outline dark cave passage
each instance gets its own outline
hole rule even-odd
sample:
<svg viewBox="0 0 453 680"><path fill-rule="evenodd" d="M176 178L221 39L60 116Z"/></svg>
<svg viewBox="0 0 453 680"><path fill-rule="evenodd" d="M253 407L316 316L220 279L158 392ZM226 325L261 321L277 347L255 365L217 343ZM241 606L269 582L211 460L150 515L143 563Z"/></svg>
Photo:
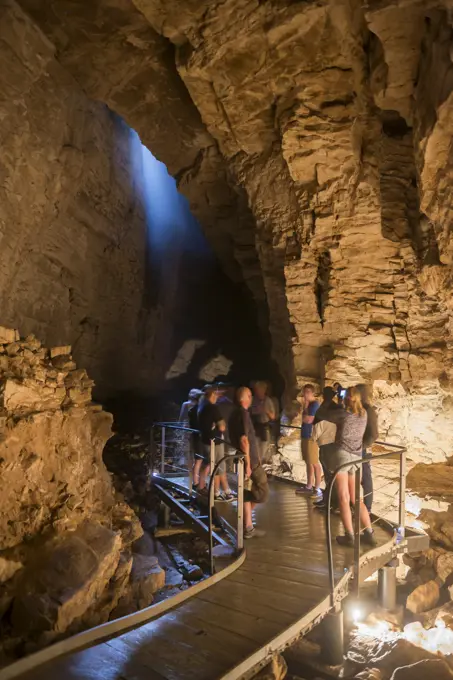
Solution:
<svg viewBox="0 0 453 680"><path fill-rule="evenodd" d="M199 387L214 380L228 381L236 385L247 384L253 379L266 379L272 382L274 391L280 395L283 387L277 366L270 358L270 338L267 328L259 327L257 305L245 283L239 280L233 281L225 272L197 220L192 216L187 199L178 192L175 181L168 173L165 165L157 160L141 142L137 134L130 129L130 152L137 197L146 222L146 245L143 294L143 317L151 317L157 321L152 329L151 358L159 375L157 382L141 390L141 394L119 394L115 403L134 402L144 396L154 401L178 401L184 398L190 388ZM146 323L142 325L143 343L148 341ZM118 407L112 409L118 414Z"/></svg>

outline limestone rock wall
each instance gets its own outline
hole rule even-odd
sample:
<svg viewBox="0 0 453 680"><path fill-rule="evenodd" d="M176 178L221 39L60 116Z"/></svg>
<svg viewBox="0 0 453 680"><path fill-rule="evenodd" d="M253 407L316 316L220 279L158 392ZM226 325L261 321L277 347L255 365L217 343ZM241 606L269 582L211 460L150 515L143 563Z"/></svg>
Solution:
<svg viewBox="0 0 453 680"><path fill-rule="evenodd" d="M153 592L164 585L165 576L154 557L141 567L141 578L131 577L134 558L133 543L144 534L139 521L120 493L116 492L102 457L105 442L112 436L112 416L91 400L92 383L84 369L78 369L72 358L70 345L45 349L33 334L21 339L16 330L0 327L0 568L0 625L2 632L0 648L0 663L25 651L29 652L60 637L106 621L123 597L130 597L143 580L150 583L139 606L147 606L152 600Z"/></svg>
<svg viewBox="0 0 453 680"><path fill-rule="evenodd" d="M257 300L267 304L274 353L286 382L286 408L292 413L295 393L307 379L318 384L336 379L346 385L361 381L373 382L384 437L409 443L413 461L445 461L452 455L451 218L450 192L452 120L451 7L449 0L407 0L366 2L348 0L295 3L288 1L226 0L222 2L167 0L100 0L77 8L65 0L53 0L44 6L36 0L21 0L21 4L56 48L57 59L87 92L124 116L177 177L231 278L247 281Z"/></svg>
<svg viewBox="0 0 453 680"><path fill-rule="evenodd" d="M155 29L175 44L177 68L210 134L216 140L230 170L245 193L256 220L256 244L269 310L273 348L286 382L286 409L294 415L294 394L306 382L373 383L383 439L408 445L411 463L446 462L453 455L451 210L450 191L452 122L451 5L445 0L294 3L227 0L221 3L191 3L138 0L134 2ZM290 436L282 442L295 476L301 476L298 447ZM421 510L417 493L427 496L414 480L410 507ZM386 482L396 471L390 469L378 474L379 481Z"/></svg>
<svg viewBox="0 0 453 680"><path fill-rule="evenodd" d="M176 68L174 47L148 19L145 3L137 2L137 6L130 0L95 0L75 6L70 0L52 0L44 5L38 0L23 0L20 5L38 25L55 47L57 59L91 98L104 102L138 132L142 141L178 181L180 190L189 198L193 213L201 223L215 253L229 277L234 281L246 283L258 304L263 332L267 329L267 311L261 273L255 247L254 218L248 207L246 194L237 184L214 139L206 128L200 114Z"/></svg>
<svg viewBox="0 0 453 680"><path fill-rule="evenodd" d="M146 309L143 303L145 290L146 226L131 157L131 130L103 105L89 100L68 73L54 60L54 48L37 28L15 4L7 2L0 7L1 156L0 163L0 310L3 323L21 327L23 334L33 332L49 344L73 343L75 356L90 372L102 393L138 388L158 379L159 369L151 361L156 310Z"/></svg>
<svg viewBox="0 0 453 680"><path fill-rule="evenodd" d="M286 383L287 406L305 380L317 382L340 380L345 386L361 381L374 383L384 437L408 443L414 460L446 460L453 452L451 421L451 298L449 173L452 130L449 103L452 88L451 75L450 8L447 2L329 2L296 4L288 2L228 2L190 5L176 1L142 0L135 2L154 27L175 44L177 67L206 125L240 186L244 189L256 220L256 242L270 314L270 330Z"/></svg>

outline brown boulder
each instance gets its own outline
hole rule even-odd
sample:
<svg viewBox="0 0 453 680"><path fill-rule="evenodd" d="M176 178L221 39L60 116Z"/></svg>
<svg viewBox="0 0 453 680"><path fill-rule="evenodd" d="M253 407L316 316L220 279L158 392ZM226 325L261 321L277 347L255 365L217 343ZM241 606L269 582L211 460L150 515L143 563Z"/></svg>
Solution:
<svg viewBox="0 0 453 680"><path fill-rule="evenodd" d="M407 488L421 496L453 496L453 466L442 463L425 464L419 463L410 470L407 476Z"/></svg>
<svg viewBox="0 0 453 680"><path fill-rule="evenodd" d="M408 596L406 605L407 609L413 613L425 612L435 607L439 599L440 593L438 584L433 580L419 586Z"/></svg>
<svg viewBox="0 0 453 680"><path fill-rule="evenodd" d="M436 571L440 579L444 582L453 574L453 552L447 552L442 555L441 554L436 563Z"/></svg>
<svg viewBox="0 0 453 680"><path fill-rule="evenodd" d="M8 344L13 343L19 339L19 334L17 330L6 328L0 325L0 344Z"/></svg>
<svg viewBox="0 0 453 680"><path fill-rule="evenodd" d="M138 554L134 554L133 557L132 569L127 593L122 597L117 607L112 614L113 618L118 618L148 606L152 603L154 594L159 590L165 586L165 571L159 567L158 561L157 557Z"/></svg>
<svg viewBox="0 0 453 680"><path fill-rule="evenodd" d="M54 347L50 349L50 356L52 359L59 356L69 356L71 353L71 345L67 345L65 346Z"/></svg>
<svg viewBox="0 0 453 680"><path fill-rule="evenodd" d="M15 633L21 635L35 634L50 631L61 634L77 619L83 616L89 607L99 598L117 569L120 556L121 540L119 535L98 524L86 522L75 531L68 533L47 543L41 553L25 571L19 589L20 594L15 599L13 605L12 622Z"/></svg>
<svg viewBox="0 0 453 680"><path fill-rule="evenodd" d="M121 534L122 542L123 546L129 546L143 536L144 532L141 524L137 516L130 506L124 502L120 501L115 504L112 511L112 525L115 531L119 531Z"/></svg>
<svg viewBox="0 0 453 680"><path fill-rule="evenodd" d="M64 387L55 389L38 383L24 384L12 379L7 379L3 388L3 405L7 412L14 413L26 413L59 409L66 394Z"/></svg>
<svg viewBox="0 0 453 680"><path fill-rule="evenodd" d="M35 413L19 420L9 421L0 441L0 457L5 461L2 474L2 505L0 515L0 550L18 545L25 536L33 536L51 524L54 529L63 530L76 527L84 519L106 518L110 516L113 500L111 480L102 460L102 450L111 433L112 416L104 412L85 412L82 408L75 411Z"/></svg>

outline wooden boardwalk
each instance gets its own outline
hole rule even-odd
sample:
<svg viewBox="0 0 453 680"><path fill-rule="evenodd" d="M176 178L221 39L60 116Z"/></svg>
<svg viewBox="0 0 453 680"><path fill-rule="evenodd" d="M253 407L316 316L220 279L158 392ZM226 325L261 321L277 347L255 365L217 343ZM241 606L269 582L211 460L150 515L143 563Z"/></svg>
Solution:
<svg viewBox="0 0 453 680"><path fill-rule="evenodd" d="M273 481L269 503L257 507L256 515L258 526L266 531L266 537L246 540L246 559L240 567L224 579L189 599L185 603L136 629L85 650L51 661L20 677L24 680L188 680L212 680L250 677L252 670L263 658L263 647L269 652L283 646L287 640L301 634L325 613L328 607L328 573L323 514L315 510L310 500L295 495L295 486ZM352 563L352 550L335 547L335 566L338 579ZM390 535L381 529L376 529L378 540L382 545L390 540ZM335 531L338 520L335 516L333 523Z"/></svg>

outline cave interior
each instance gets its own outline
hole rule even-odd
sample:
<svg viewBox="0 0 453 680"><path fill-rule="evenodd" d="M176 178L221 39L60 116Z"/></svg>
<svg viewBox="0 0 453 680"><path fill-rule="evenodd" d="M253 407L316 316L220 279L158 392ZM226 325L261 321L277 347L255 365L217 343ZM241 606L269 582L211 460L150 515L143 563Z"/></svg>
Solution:
<svg viewBox="0 0 453 680"><path fill-rule="evenodd" d="M75 530L85 518L103 518L113 502L111 481L102 463L102 449L111 435L112 418L100 405L110 405L118 417L125 404L145 403L150 418L183 401L189 389L218 379L239 385L257 378L270 380L287 418L300 424L297 396L304 384L371 385L382 439L409 447L407 510L446 551L453 551L453 277L453 208L451 199L453 118L452 7L449 0L326 0L299 2L288 0L47 0L3 0L0 5L0 450L2 505L0 559L23 563L22 544L48 530ZM284 438L279 451L297 481L305 474L297 445ZM0 618L12 606L8 588L19 568L8 567L4 599L0 589ZM87 546L100 538L92 527L82 538ZM16 625L22 636L27 630L17 604ZM112 536L106 555L122 549ZM67 500L86 497L85 509ZM382 474L384 483L393 477L392 469Z"/></svg>

